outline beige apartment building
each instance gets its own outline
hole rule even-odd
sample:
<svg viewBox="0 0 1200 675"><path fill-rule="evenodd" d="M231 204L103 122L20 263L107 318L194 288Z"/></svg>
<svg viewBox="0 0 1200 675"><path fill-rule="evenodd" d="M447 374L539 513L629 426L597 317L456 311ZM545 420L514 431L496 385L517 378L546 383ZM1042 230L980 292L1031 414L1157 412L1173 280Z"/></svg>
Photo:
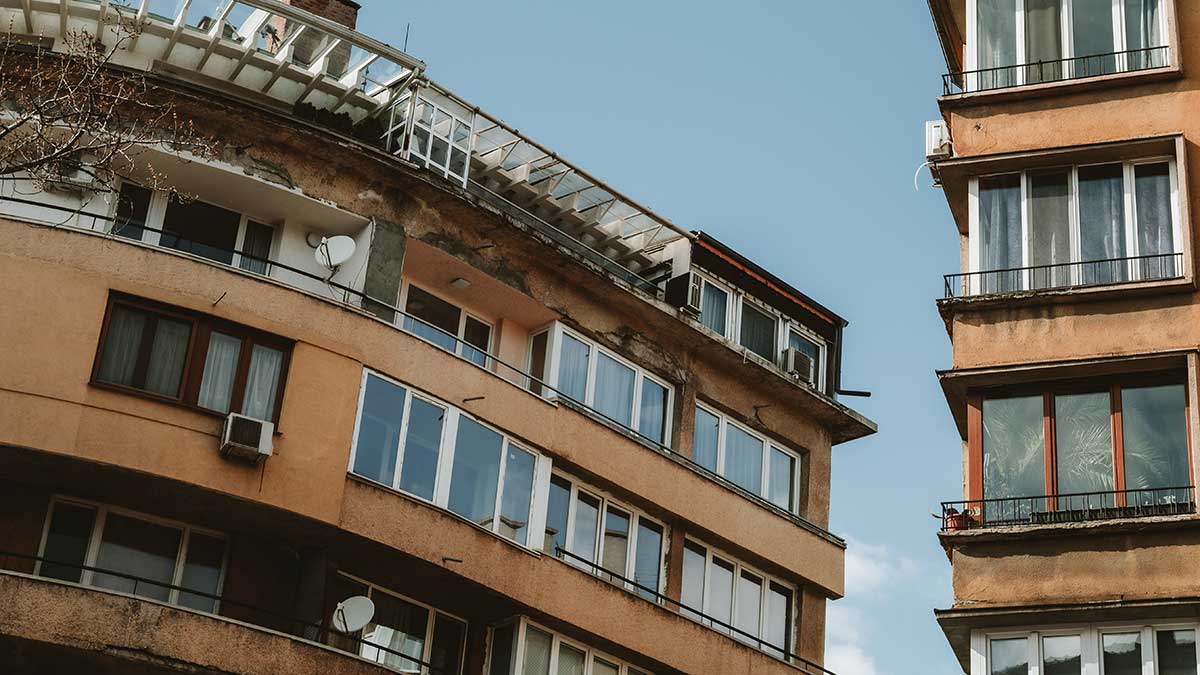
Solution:
<svg viewBox="0 0 1200 675"><path fill-rule="evenodd" d="M0 20L27 49L62 50L67 33L82 31L111 46L120 21L133 20L140 31L114 54L112 67L139 74L224 149L213 159L154 147L128 166L115 194L99 194L78 176L35 191L17 179L0 181L0 597L0 672L277 674L608 675L823 673L826 603L842 596L846 542L828 529L833 446L874 433L874 425L838 400L845 319L710 236L681 228L427 77L423 62L355 30L358 5L350 0L133 0L0 0Z"/></svg>
<svg viewBox="0 0 1200 675"><path fill-rule="evenodd" d="M1200 184L1190 174L1200 130L1195 66L1200 63L1200 4L1183 0L930 0L930 6L949 68L939 103L943 119L928 130L928 154L953 216L961 246L961 272L948 275L939 309L953 345L953 366L938 375L962 441L963 495L946 497L940 541L953 568L953 605L935 613L964 671L972 675L1172 675L1197 673L1200 522L1196 518L1197 354L1200 332L1192 209Z"/></svg>

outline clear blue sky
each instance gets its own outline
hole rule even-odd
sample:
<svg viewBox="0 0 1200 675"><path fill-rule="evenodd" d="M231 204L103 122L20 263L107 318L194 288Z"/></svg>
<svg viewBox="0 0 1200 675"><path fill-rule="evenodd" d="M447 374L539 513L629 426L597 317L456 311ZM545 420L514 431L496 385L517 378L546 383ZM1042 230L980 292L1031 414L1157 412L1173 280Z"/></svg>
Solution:
<svg viewBox="0 0 1200 675"><path fill-rule="evenodd" d="M943 62L924 0L745 0L737 3L702 0L525 1L361 0L360 30L400 48L407 23L412 22L408 51L426 62L431 77L686 228L706 230L850 320L845 345L844 387L874 391L872 399L843 399L880 423L880 435L834 448L832 530L851 539L847 599L832 605L829 664L841 675L950 675L960 673L931 610L950 604L949 565L935 538L936 522L929 514L941 500L959 498L960 446L933 371L950 363L949 341L934 305L943 274L957 270L957 238L943 195L923 176L917 193L911 176L923 157L923 120L936 118Z"/></svg>

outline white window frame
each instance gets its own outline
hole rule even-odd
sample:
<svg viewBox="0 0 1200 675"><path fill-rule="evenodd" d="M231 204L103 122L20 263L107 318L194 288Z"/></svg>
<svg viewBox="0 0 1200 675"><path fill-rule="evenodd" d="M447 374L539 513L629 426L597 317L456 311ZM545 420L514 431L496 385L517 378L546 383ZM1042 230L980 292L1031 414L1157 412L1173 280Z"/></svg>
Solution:
<svg viewBox="0 0 1200 675"><path fill-rule="evenodd" d="M967 0L966 71L971 74L968 79L966 92L978 92L978 75L972 72L978 70L979 25L977 0ZM1025 30L1025 0L1015 0L1016 10L1015 53L1017 62L1012 64L1016 74L1014 86L1025 86L1026 49ZM1063 51L1063 77L1049 82L1069 82L1070 59L1074 58L1073 0L1062 0L1063 6L1061 27ZM1119 53L1127 51L1126 19L1123 0L1112 0L1114 52ZM1164 7L1161 30L1166 39L1167 55L1165 67L1173 64L1172 36L1170 30L1175 0L1162 0ZM1126 55L1118 59L1114 74L1130 72Z"/></svg>
<svg viewBox="0 0 1200 675"><path fill-rule="evenodd" d="M1029 174L1058 170L1069 171L1069 222L1071 263L1081 263L1081 245L1079 183L1078 171L1082 168L1121 164L1123 177L1126 258L1140 256L1137 227L1135 171L1138 166L1167 163L1169 172L1171 211L1175 254L1182 253L1185 248L1177 160L1170 155L1127 160L1061 165L978 175L971 177L969 185L968 273L988 272L982 268L982 238L980 206L980 180L993 177L1020 175L1021 195L1022 267L1029 268L1031 259ZM1126 281L1116 283L1129 283L1141 280L1136 261L1129 261ZM983 291L981 275L975 274L971 277L969 291L973 296ZM1033 286L1028 269L1021 276L1021 290L1028 290ZM1186 274L1187 260L1182 260L1180 275ZM1072 283L1077 275L1073 270Z"/></svg>
<svg viewBox="0 0 1200 675"><path fill-rule="evenodd" d="M580 403L595 411L596 368L601 354L632 370L635 374L631 421L626 428L639 434L644 381L648 379L664 389L667 393L664 415L664 430L661 445L669 448L671 444L672 426L676 393L674 387L653 374L575 331L564 326L561 322L556 321L546 327L533 331L530 336L527 352L532 363L532 345L534 337L548 331L547 362L544 379L556 390L560 388L561 349L564 341L563 336L568 336L588 346L588 368L585 387L585 399ZM559 398L555 391L544 392L547 398Z"/></svg>
<svg viewBox="0 0 1200 675"><path fill-rule="evenodd" d="M558 673L559 647L564 644L585 654L585 659L583 675L594 675L595 660L599 659L617 667L619 675L653 675L650 671L640 668L581 643L563 636L557 632L522 616L511 624L515 626L514 635L515 642L512 653L511 673L516 674L524 672L524 664L526 637L529 627L552 637L549 665L549 673ZM486 666L490 674L492 666L491 662L492 656L490 648ZM489 644L494 641L494 634L497 627L492 629L493 639L489 640Z"/></svg>
<svg viewBox="0 0 1200 675"><path fill-rule="evenodd" d="M467 343L464 336L468 317L489 327L488 345L485 351L485 365L476 364L487 369L494 361L493 349L496 335L496 327L494 323L469 310L457 302L451 300L421 284L415 283L408 279L402 279L400 302L399 306L401 310L398 320L400 327L404 326L404 319L408 316L407 305L410 290L414 286L420 290L458 309L460 314L457 330L454 336L456 340L454 354L474 363L464 352ZM417 335L413 335L439 348L443 348ZM474 350L479 348L471 345Z"/></svg>
<svg viewBox="0 0 1200 675"><path fill-rule="evenodd" d="M990 675L991 643L996 640L1025 638L1027 642L1027 657L1030 675L1043 675L1043 638L1060 636L1079 635L1081 640L1081 657L1082 672L1086 675L1103 675L1102 639L1104 635L1136 633L1141 637L1142 664L1141 675L1158 675L1157 650L1157 632L1192 629L1196 634L1197 663L1200 664L1200 622L1192 621L1167 620L1160 622L1151 621L1134 623L1116 622L1038 626L1020 629L1006 629L994 631L976 629L971 632L970 643L970 675Z"/></svg>
<svg viewBox="0 0 1200 675"><path fill-rule="evenodd" d="M529 444L519 441L499 428L485 421L410 385L365 367L361 379L348 469L348 473L360 480L384 487L413 499L433 506L504 540L530 550L540 551L543 544L551 464L551 458ZM454 457L460 419L464 417L500 435L502 439L501 455L491 527L480 525L450 510L449 498ZM375 377L405 390L405 400L402 410L401 430L398 437L396 465L392 485L385 484L355 472L354 467L357 456L359 433L369 377ZM430 500L399 488L404 459L403 451L407 438L412 398L418 398L445 410L435 478L434 498ZM530 517L524 542L507 538L499 532L501 507L503 502L505 473L510 445L533 455L535 462L530 508Z"/></svg>
<svg viewBox="0 0 1200 675"><path fill-rule="evenodd" d="M436 171L448 179L455 179L465 186L469 175L475 135L473 127L473 120L465 120L450 110L438 104L430 98L418 93L412 101L413 106L409 112L406 122L410 141L406 148L407 154L419 157L426 168ZM431 159L433 142L436 137L447 142L446 164L437 164ZM449 116L451 120L451 128L449 136L443 136L434 132L433 126L439 112ZM416 150L412 141L415 137L415 131L418 126L428 134L429 142L429 153L423 153ZM456 148L465 153L466 157L463 175L454 174L450 168L453 152ZM454 142L454 129L457 124L465 126L468 131L465 145ZM432 111L428 125L419 119L417 107L423 104L430 106Z"/></svg>
<svg viewBox="0 0 1200 675"><path fill-rule="evenodd" d="M683 610L682 615L694 621L786 662L793 662L789 654L795 647L798 610L797 590L795 585L743 563L737 558L694 537L684 535L684 545L690 542L695 546L705 550L705 563L701 613L708 615L710 611L709 592L715 558L734 566L730 615L729 624L737 628L738 596L738 583L744 571L762 580L759 602L760 607L758 645L750 642L745 637L727 630L689 612ZM777 645L790 651L781 658L772 646L767 646L764 634L767 624L770 588L772 583L786 589L791 593L790 614L787 627L788 645Z"/></svg>
<svg viewBox="0 0 1200 675"><path fill-rule="evenodd" d="M422 608L428 610L428 617L421 660L426 663L431 663L433 640L436 623L439 614L460 623L464 626L462 648L458 665L454 672L461 673L464 667L467 654L467 638L470 624L465 618L439 609L435 607L384 587L357 576L338 570L335 574L349 580L366 588L368 597L372 597L377 592ZM400 670L401 673L427 673L428 669L422 666L415 670ZM366 658L361 654L366 639L364 636L359 644L359 657Z"/></svg>
<svg viewBox="0 0 1200 675"><path fill-rule="evenodd" d="M795 460L795 470L792 479L792 493L795 497L795 503L790 512L796 515L800 513L801 477L803 466L801 454L739 423L733 421L726 415L709 405L697 400L696 407L718 418L719 422L717 452L717 466L716 473L727 480L725 469L726 449L726 440L729 426L731 425L762 442L763 446L762 473L760 481L761 491L757 496L778 508L788 511L769 500L770 476L770 451L773 447L790 456Z"/></svg>
<svg viewBox="0 0 1200 675"><path fill-rule="evenodd" d="M554 471L552 475L570 484L566 530L566 549L570 554L583 556L573 548L578 496L581 492L599 501L600 505L598 526L594 539L595 558L589 562L601 567L604 556L604 523L610 506L630 516L630 535L626 555L624 576L628 579L633 579L633 571L636 560L638 528L643 520L655 525L663 532L658 565L658 587L653 590L661 595L665 593L667 569L666 564L667 551L670 545L670 530L665 523L612 498L608 493L594 488L561 471ZM588 566L585 570L601 577L612 572ZM634 594L641 592L637 587L613 581ZM564 562L581 568L581 563L567 557ZM542 522L548 522L548 513ZM546 527L542 527L543 539Z"/></svg>
<svg viewBox="0 0 1200 675"><path fill-rule="evenodd" d="M34 574L40 576L55 505L61 503L73 506L94 509L95 514L83 563L84 567L95 567L108 516L112 514L181 531L181 540L174 565L171 586L181 587L192 533L223 541L225 546L215 594L213 614L219 614L222 591L229 565L230 547L229 537L225 533L195 526L182 522L89 500L55 494L51 497L44 522L38 550L38 560L35 565ZM180 589L171 588L166 603L178 608L191 611L202 611L179 605ZM79 585L92 587L96 570L82 569ZM162 602L155 599L107 589L102 590L135 597L148 602Z"/></svg>

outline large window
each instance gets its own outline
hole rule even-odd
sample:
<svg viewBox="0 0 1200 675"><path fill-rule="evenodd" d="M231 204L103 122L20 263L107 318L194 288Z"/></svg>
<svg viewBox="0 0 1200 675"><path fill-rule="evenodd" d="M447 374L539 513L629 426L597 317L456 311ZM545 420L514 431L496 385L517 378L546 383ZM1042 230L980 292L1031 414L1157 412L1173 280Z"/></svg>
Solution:
<svg viewBox="0 0 1200 675"><path fill-rule="evenodd" d="M402 141L401 133L408 123L409 103L414 103L411 137L408 149L410 161L465 183L468 169L468 160L471 150L471 122L461 119L447 109L422 96L417 96L415 101L402 102L393 107L392 130L389 134L397 152L404 150L399 145Z"/></svg>
<svg viewBox="0 0 1200 675"><path fill-rule="evenodd" d="M543 551L556 556L560 549L595 565L600 565L598 569L569 556L562 556L569 562L611 579L618 577L630 580L653 593L631 585L629 589L655 602L663 589L665 544L665 527L660 523L634 510L624 506L564 475L555 474L550 481L546 526Z"/></svg>
<svg viewBox="0 0 1200 675"><path fill-rule="evenodd" d="M227 546L223 535L174 522L85 502L57 498L52 501L46 524L36 573L41 576L94 586L208 612L216 612L224 576Z"/></svg>
<svg viewBox="0 0 1200 675"><path fill-rule="evenodd" d="M112 296L107 309L92 378L94 384L141 392L221 414L233 411L262 420L277 421L292 344L282 338L210 317L123 296Z"/></svg>
<svg viewBox="0 0 1200 675"><path fill-rule="evenodd" d="M747 429L709 408L697 405L694 427L692 460L752 493L791 513L798 513L798 492L800 468L800 457L793 452Z"/></svg>
<svg viewBox="0 0 1200 675"><path fill-rule="evenodd" d="M375 612L370 622L361 630L348 636L331 632L329 640L333 646L352 652L399 672L426 675L457 675L463 671L467 622L426 605L340 573L331 584L325 616L332 616L337 602L356 596L368 596L375 604Z"/></svg>
<svg viewBox="0 0 1200 675"><path fill-rule="evenodd" d="M1124 626L1119 625L1058 627L1035 631L1007 631L1000 633L975 632L972 637L972 675L1027 675L1036 672L1042 675L1081 675L1093 673L1107 675L1194 675L1200 663L1197 652L1196 624L1190 623Z"/></svg>
<svg viewBox="0 0 1200 675"><path fill-rule="evenodd" d="M1110 385L1068 385L1047 391L1016 395L991 394L980 399L980 438L970 440L981 443L983 497L988 500L1058 495L1054 500L1016 500L988 504L987 520L1025 520L1048 510L1070 511L1120 506L1174 505L1193 501L1186 487L1192 485L1187 420L1187 398L1184 384L1162 380Z"/></svg>
<svg viewBox="0 0 1200 675"><path fill-rule="evenodd" d="M685 544L682 584L682 602L686 607L683 614L780 658L789 658L792 647L794 592L790 586L743 565L739 562L698 542L688 539Z"/></svg>
<svg viewBox="0 0 1200 675"><path fill-rule="evenodd" d="M493 629L487 673L491 675L649 675L648 671L641 670L620 660L566 638L522 618Z"/></svg>
<svg viewBox="0 0 1200 675"><path fill-rule="evenodd" d="M523 447L505 435L459 410L375 373L365 371L349 471L354 474L436 504L476 524L524 546L541 547L542 541L530 533L542 529L534 526L536 494L544 488L550 460Z"/></svg>
<svg viewBox="0 0 1200 675"><path fill-rule="evenodd" d="M1167 0L973 0L973 47L968 49L970 74L966 86L969 92L1087 77L1167 66L1170 62L1167 46Z"/></svg>
<svg viewBox="0 0 1200 675"><path fill-rule="evenodd" d="M536 376L543 372L549 372L549 383L564 395L585 406L661 445L669 445L673 390L669 385L622 358L557 323L531 337L531 372ZM541 390L534 382L530 384L536 390Z"/></svg>
<svg viewBox="0 0 1200 675"><path fill-rule="evenodd" d="M162 191L154 191L129 182L122 182L116 201L112 232L120 236L198 255L221 263L264 275L269 273L269 262L275 231L272 226L256 221L240 213L198 200L187 200Z"/></svg>
<svg viewBox="0 0 1200 675"><path fill-rule="evenodd" d="M972 294L993 293L1172 278L1182 274L1182 241L1174 160L1159 160L1080 166L982 177L972 181L971 248Z"/></svg>
<svg viewBox="0 0 1200 675"><path fill-rule="evenodd" d="M483 367L489 367L488 356L491 348L492 326L486 322L469 314L457 306L411 284L407 284L405 306L404 329L451 352L458 354Z"/></svg>

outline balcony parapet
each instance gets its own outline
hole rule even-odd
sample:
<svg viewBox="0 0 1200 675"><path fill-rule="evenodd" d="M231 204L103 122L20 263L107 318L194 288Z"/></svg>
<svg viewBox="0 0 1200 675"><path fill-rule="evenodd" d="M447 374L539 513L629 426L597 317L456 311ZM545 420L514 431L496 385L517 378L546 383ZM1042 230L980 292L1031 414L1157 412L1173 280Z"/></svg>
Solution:
<svg viewBox="0 0 1200 675"><path fill-rule="evenodd" d="M941 529L943 533L1102 521L1117 521L1196 514L1195 486L1186 486L1079 493L942 502Z"/></svg>
<svg viewBox="0 0 1200 675"><path fill-rule="evenodd" d="M1051 291L1171 281L1185 277L1183 252L1170 253L1085 261L950 274L944 275L944 300L1037 293L1043 291Z"/></svg>
<svg viewBox="0 0 1200 675"><path fill-rule="evenodd" d="M1133 50L1072 57L1055 60L1016 64L975 70L950 72L943 75L943 96L952 96L993 92L1037 85L1064 83L1167 68L1171 66L1171 47L1166 45Z"/></svg>

